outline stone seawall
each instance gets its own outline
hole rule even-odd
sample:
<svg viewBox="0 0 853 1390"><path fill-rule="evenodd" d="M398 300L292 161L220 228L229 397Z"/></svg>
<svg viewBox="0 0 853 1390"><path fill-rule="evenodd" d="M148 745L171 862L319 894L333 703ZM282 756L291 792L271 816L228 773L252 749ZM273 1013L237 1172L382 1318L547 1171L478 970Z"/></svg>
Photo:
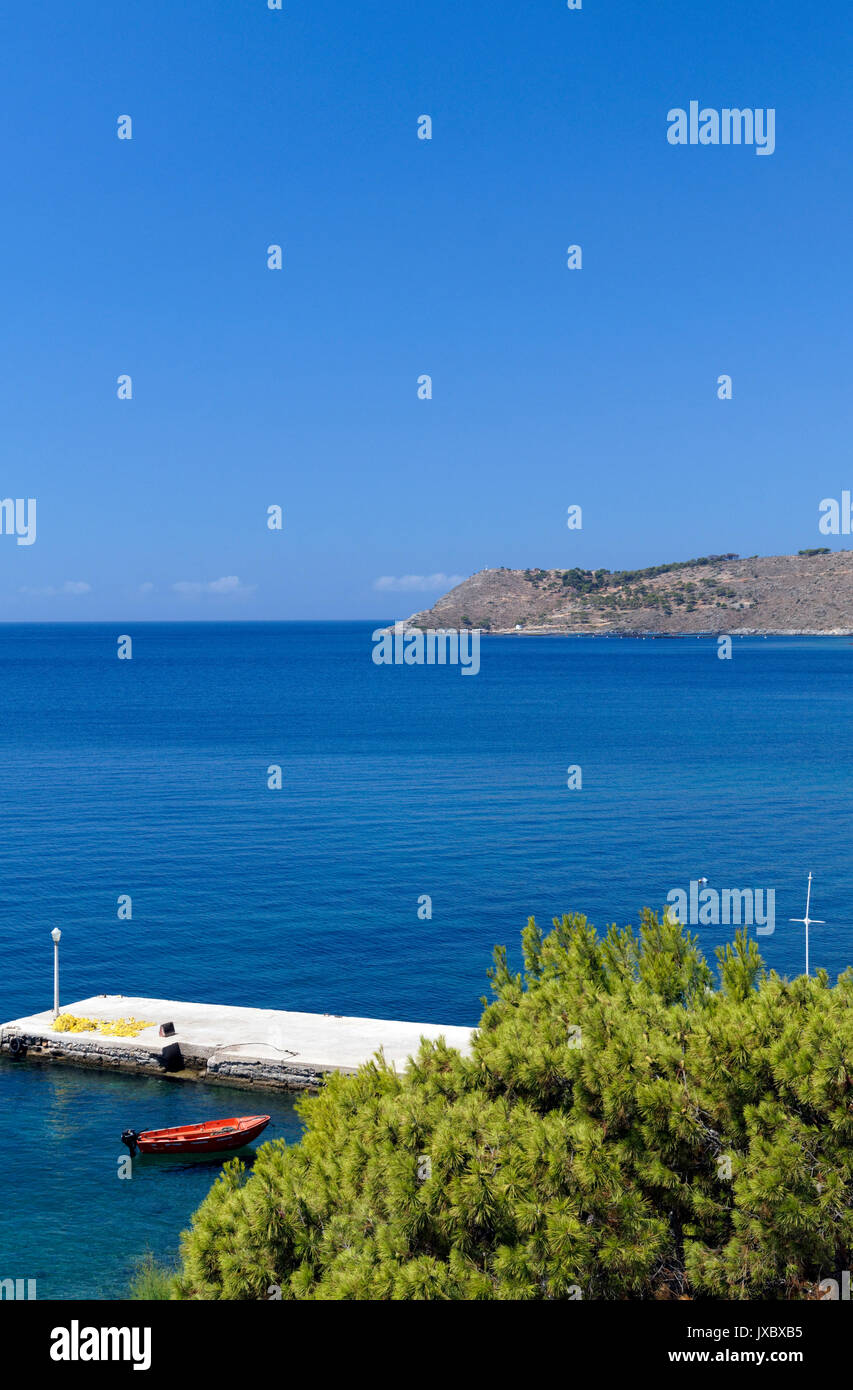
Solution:
<svg viewBox="0 0 853 1390"><path fill-rule="evenodd" d="M0 1051L23 1061L65 1062L83 1066L129 1070L147 1074L159 1074L181 1070L184 1064L180 1049L175 1043L159 1049L122 1046L123 1040L86 1035L82 1037L64 1034L55 1039L16 1030L7 1025L0 1032Z"/></svg>
<svg viewBox="0 0 853 1390"><path fill-rule="evenodd" d="M331 1072L352 1073L379 1053L391 1065L403 1071L425 1040L435 1042L439 1039L467 1054L474 1031L463 1027L299 1013L120 996L101 995L66 1006L64 1011L84 1019L110 1024L129 1017L152 1021L132 1038L93 1031L55 1033L50 1011L0 1025L0 1052L23 1063L54 1063L256 1089L299 1091L317 1090Z"/></svg>
<svg viewBox="0 0 853 1390"><path fill-rule="evenodd" d="M218 1061L211 1057L207 1064L202 1079L213 1081L226 1081L230 1084L247 1083L251 1085L271 1089L281 1089L290 1091L317 1090L330 1072L308 1067L303 1068L255 1060L228 1060Z"/></svg>
<svg viewBox="0 0 853 1390"><path fill-rule="evenodd" d="M330 1070L250 1058L220 1059L213 1055L206 1060L195 1056L185 1060L178 1045L173 1044L159 1052L102 1045L95 1041L54 1041L19 1033L4 1033L0 1039L0 1052L12 1057L12 1038L17 1039L21 1050L15 1053L17 1061L52 1063L121 1071L180 1080L193 1080L246 1088L294 1091L315 1091L321 1087Z"/></svg>

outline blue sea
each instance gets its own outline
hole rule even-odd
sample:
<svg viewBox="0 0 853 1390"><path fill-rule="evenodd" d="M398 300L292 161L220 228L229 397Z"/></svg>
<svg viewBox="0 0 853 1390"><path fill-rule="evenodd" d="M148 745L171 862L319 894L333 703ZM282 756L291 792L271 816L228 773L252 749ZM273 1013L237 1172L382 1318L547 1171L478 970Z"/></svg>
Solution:
<svg viewBox="0 0 853 1390"><path fill-rule="evenodd" d="M853 640L735 638L731 661L719 660L715 639L483 637L479 675L463 677L458 667L376 666L371 659L374 622L0 626L0 943L0 1018L8 1020L52 1005L52 927L61 927L61 1002L104 992L461 1024L477 1022L493 946L505 942L515 963L525 920L581 910L600 927L636 921L642 906L662 907L668 892L704 875L715 887L776 889L776 930L758 940L767 964L788 975L804 969L802 918L807 872L813 872L811 964L837 974L852 961L850 776L846 740L853 714ZM146 1250L173 1259L180 1231L217 1173L216 1162L138 1167L132 1182L116 1179L120 1130L174 1124L255 1107L248 1093L2 1061L0 1079L0 1277L36 1278L39 1298L123 1297L134 1263ZM269 1097L274 1134L298 1138L299 1122L289 1098ZM708 955L732 930L707 926L698 930ZM133 660L117 660L117 636L133 635ZM119 895L132 897L132 921L117 918ZM581 767L582 789L567 787L569 766ZM266 785L272 764L283 769L279 791ZM418 915L425 894L433 915Z"/></svg>

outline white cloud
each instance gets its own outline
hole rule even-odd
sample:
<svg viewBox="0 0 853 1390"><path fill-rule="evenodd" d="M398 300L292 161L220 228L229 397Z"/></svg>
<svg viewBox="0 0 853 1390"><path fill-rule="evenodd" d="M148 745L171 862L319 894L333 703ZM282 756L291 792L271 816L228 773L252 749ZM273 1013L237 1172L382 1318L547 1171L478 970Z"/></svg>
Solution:
<svg viewBox="0 0 853 1390"><path fill-rule="evenodd" d="M374 581L374 589L381 591L418 592L446 591L465 581L465 575L448 575L440 572L429 575L382 576Z"/></svg>
<svg viewBox="0 0 853 1390"><path fill-rule="evenodd" d="M18 592L24 595L34 597L79 596L92 592L92 587L89 583L82 581L67 581L60 586L49 585L40 587L21 586Z"/></svg>
<svg viewBox="0 0 853 1390"><path fill-rule="evenodd" d="M237 576L226 576L216 580L204 582L194 581L179 581L172 585L173 591L184 597L191 598L207 595L223 596L246 595L254 591L255 585L244 585Z"/></svg>
<svg viewBox="0 0 853 1390"><path fill-rule="evenodd" d="M155 591L155 586L152 581L148 581L139 586L138 592L142 595L147 595Z"/></svg>

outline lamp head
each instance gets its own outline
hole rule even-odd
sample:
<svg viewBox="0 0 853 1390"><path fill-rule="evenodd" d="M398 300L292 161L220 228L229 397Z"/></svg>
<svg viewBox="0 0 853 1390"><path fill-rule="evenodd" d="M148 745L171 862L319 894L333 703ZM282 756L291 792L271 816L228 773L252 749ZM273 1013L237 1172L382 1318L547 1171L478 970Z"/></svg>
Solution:
<svg viewBox="0 0 853 1390"><path fill-rule="evenodd" d="M59 928L54 928L51 933L52 940L57 944L60 940L61 936L61 932Z"/></svg>

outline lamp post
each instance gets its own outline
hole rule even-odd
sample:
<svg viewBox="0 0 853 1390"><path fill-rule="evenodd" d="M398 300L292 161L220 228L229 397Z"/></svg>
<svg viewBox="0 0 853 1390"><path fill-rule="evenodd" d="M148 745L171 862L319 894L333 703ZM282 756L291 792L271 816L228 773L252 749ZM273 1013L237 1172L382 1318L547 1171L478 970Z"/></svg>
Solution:
<svg viewBox="0 0 853 1390"><path fill-rule="evenodd" d="M54 1001L53 1016L54 1022L59 1015L59 963L58 948L61 935L60 929L54 928L50 934L54 943Z"/></svg>

